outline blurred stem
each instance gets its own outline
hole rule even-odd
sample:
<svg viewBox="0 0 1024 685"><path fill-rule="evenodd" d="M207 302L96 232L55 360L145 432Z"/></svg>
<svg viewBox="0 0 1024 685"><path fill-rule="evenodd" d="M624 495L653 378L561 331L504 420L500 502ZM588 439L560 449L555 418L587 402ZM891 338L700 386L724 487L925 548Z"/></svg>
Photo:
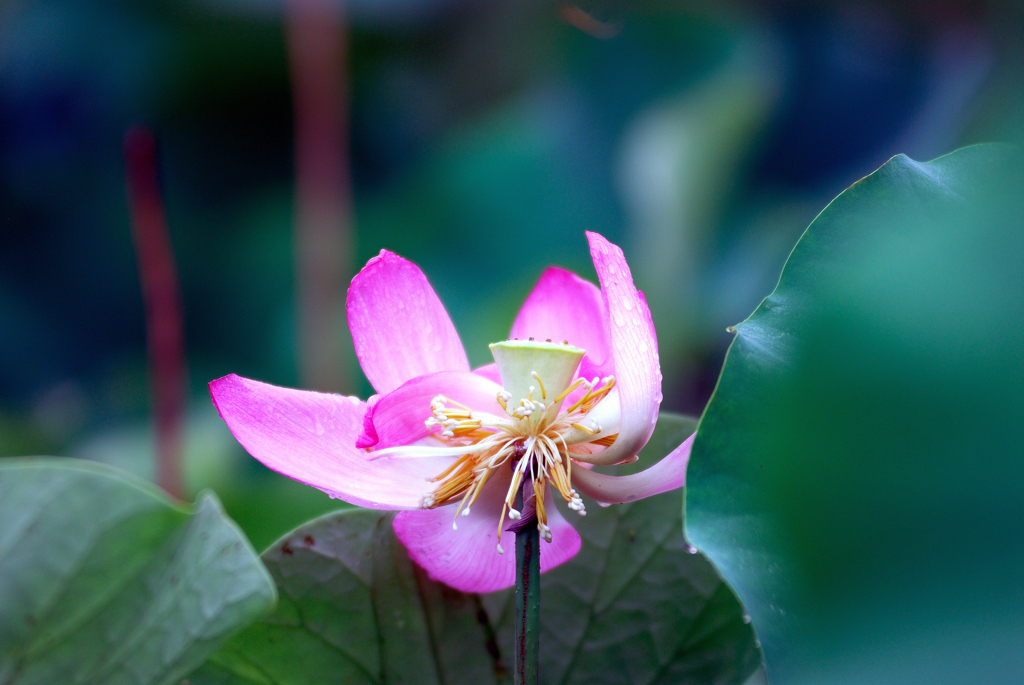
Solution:
<svg viewBox="0 0 1024 685"><path fill-rule="evenodd" d="M297 346L301 383L306 387L338 392L351 390L342 355L345 346L343 313L346 277L350 270L352 234L351 185L349 161L349 121L346 34L342 2L338 0L286 0L286 30L293 94L295 187L294 238L297 304Z"/></svg>
<svg viewBox="0 0 1024 685"><path fill-rule="evenodd" d="M539 542L539 534L535 517L531 517L516 531L515 659L515 685L536 685L539 681L538 675L539 665L539 606L540 596L539 577L540 573L539 560L540 553ZM524 483L516 497L516 508L524 513L523 497L527 482Z"/></svg>
<svg viewBox="0 0 1024 685"><path fill-rule="evenodd" d="M125 134L124 147L131 226L145 311L147 344L153 397L156 441L156 483L176 498L184 498L182 467L182 432L186 392L183 310L177 274L160 191L156 145L152 131L143 127L135 127Z"/></svg>

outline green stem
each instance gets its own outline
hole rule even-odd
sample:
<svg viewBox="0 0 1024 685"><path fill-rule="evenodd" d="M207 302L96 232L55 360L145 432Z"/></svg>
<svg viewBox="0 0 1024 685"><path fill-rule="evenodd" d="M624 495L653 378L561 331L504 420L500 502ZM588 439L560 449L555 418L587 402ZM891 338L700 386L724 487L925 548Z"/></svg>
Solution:
<svg viewBox="0 0 1024 685"><path fill-rule="evenodd" d="M540 553L539 534L535 517L516 533L516 554L515 665L514 685L537 685L539 665L539 604L540 596L539 577L540 573L539 558ZM516 508L523 511L523 491L521 487L516 499Z"/></svg>

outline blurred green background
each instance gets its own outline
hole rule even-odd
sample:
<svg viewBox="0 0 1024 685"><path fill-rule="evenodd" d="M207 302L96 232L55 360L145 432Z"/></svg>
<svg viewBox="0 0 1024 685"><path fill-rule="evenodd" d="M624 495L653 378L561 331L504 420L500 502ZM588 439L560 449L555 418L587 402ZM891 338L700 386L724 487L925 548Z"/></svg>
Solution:
<svg viewBox="0 0 1024 685"><path fill-rule="evenodd" d="M518 306L546 265L559 264L593 278L583 231L596 230L623 246L654 315L665 373L665 408L698 415L709 397L731 337L724 328L745 318L771 290L789 251L811 219L841 190L900 151L927 160L968 142L1021 139L1024 103L1024 11L1017 2L591 2L578 4L456 0L362 0L346 3L336 27L348 41L340 88L349 94L348 140L354 229L344 257L346 277L384 246L420 264L448 308L475 365L489 362L486 344L505 336ZM276 0L152 0L6 0L0 4L0 455L57 454L94 458L152 477L153 443L144 310L129 223L121 140L130 125L145 124L156 134L163 196L182 289L190 389L185 451L188 492L213 487L259 548L312 515L337 506L324 495L267 472L236 445L209 403L205 383L232 372L283 385L303 385L298 357L293 216L295 127L285 8ZM371 391L348 348L343 349L349 387L329 388L366 397Z"/></svg>

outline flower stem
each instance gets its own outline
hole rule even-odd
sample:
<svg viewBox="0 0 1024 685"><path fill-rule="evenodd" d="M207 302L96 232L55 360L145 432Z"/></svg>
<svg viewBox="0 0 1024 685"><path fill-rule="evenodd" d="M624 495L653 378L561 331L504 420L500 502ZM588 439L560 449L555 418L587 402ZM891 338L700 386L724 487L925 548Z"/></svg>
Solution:
<svg viewBox="0 0 1024 685"><path fill-rule="evenodd" d="M537 685L539 665L539 604L540 596L539 577L540 573L539 558L540 554L538 529L535 516L516 532L515 656L516 654L514 685ZM520 511L524 510L523 501L525 482L516 497L516 506Z"/></svg>

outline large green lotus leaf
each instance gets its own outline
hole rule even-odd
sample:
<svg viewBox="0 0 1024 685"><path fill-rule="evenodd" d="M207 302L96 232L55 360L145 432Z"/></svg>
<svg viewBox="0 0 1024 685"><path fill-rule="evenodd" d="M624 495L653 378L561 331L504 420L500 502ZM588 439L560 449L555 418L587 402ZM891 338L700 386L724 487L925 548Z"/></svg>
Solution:
<svg viewBox="0 0 1024 685"><path fill-rule="evenodd" d="M479 597L459 593L429 580L410 559L392 531L392 513L363 510L347 510L327 515L299 527L266 550L262 556L278 585L280 600L277 611L230 641L198 672L190 676L190 683L243 683L311 685L333 683L494 683L499 666Z"/></svg>
<svg viewBox="0 0 1024 685"><path fill-rule="evenodd" d="M79 460L43 458L19 458L0 461L0 681L6 685L109 685L153 685L177 681L205 660L228 636L272 608L276 592L255 552L212 495L203 495L193 509L176 506L154 487L105 466Z"/></svg>
<svg viewBox="0 0 1024 685"><path fill-rule="evenodd" d="M409 558L391 530L392 514L359 510L334 513L297 528L262 555L278 584L281 600L276 613L252 626L217 652L203 668L189 678L191 684L272 685L335 683L509 683L512 653L511 590L485 596L465 595L433 582ZM682 534L680 492L672 492L628 505L602 508L593 503L584 519L570 514L585 540L579 556L542 577L541 674L544 683L742 683L762 662L755 634L738 600L707 559L688 546ZM694 431L696 421L664 415L640 465L659 459Z"/></svg>
<svg viewBox="0 0 1024 685"><path fill-rule="evenodd" d="M750 609L765 648L769 676L776 682L905 683L1012 682L1024 671L1020 616L1024 614L1024 453L1019 433L1024 412L1024 164L1017 149L977 145L924 164L899 155L840 195L814 221L792 253L777 288L737 330L714 395L702 418L688 472L688 534L716 563Z"/></svg>

